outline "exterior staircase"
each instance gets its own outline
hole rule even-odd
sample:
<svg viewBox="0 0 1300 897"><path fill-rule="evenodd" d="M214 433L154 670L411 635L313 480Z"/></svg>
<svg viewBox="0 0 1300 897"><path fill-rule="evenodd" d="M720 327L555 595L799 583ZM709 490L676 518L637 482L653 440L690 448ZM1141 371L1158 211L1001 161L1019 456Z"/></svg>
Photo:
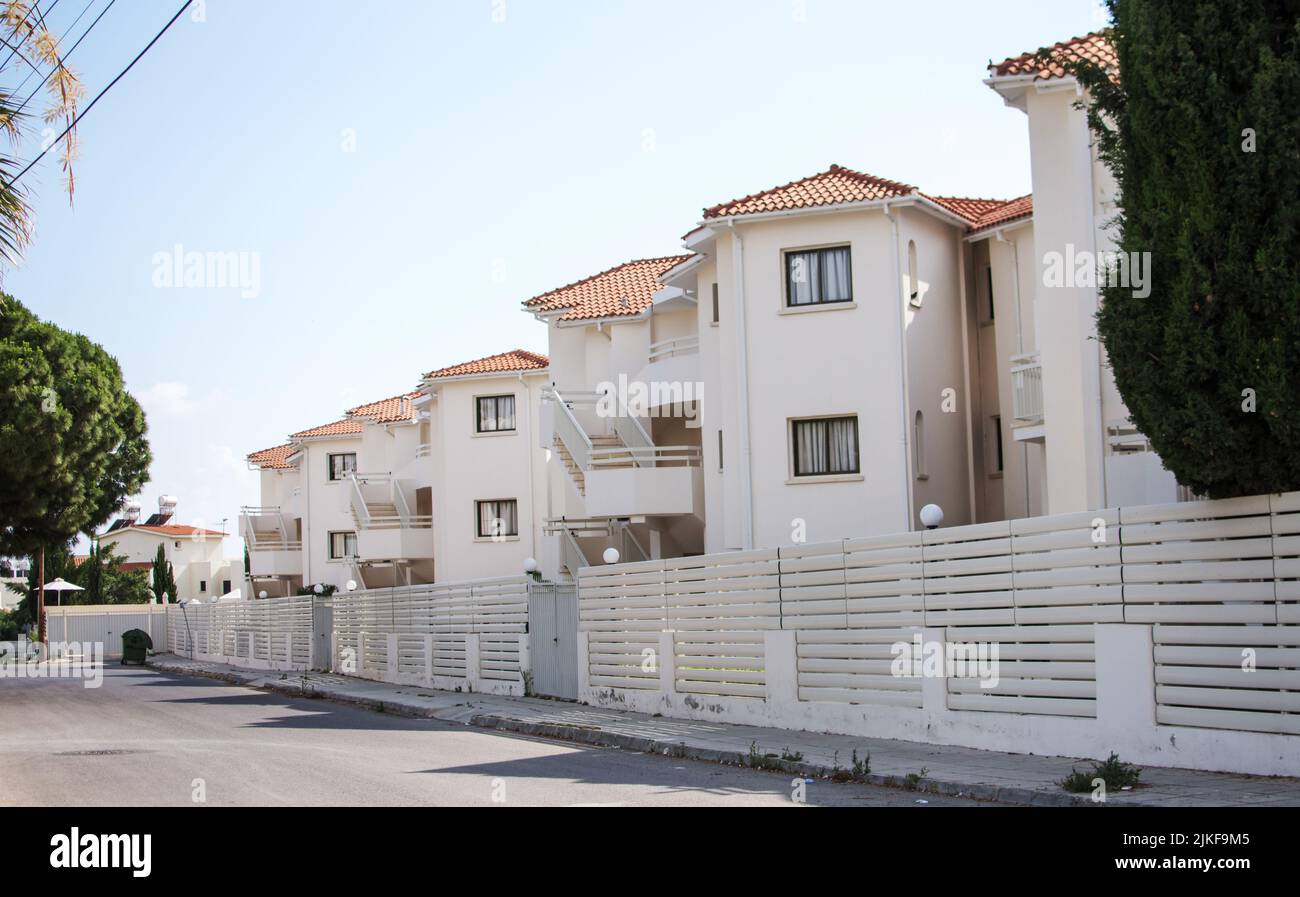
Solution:
<svg viewBox="0 0 1300 897"><path fill-rule="evenodd" d="M575 461L561 438L557 434L553 441L554 449L572 479L579 494L585 497L585 475L583 470ZM624 447L621 440L617 435L610 434L589 437L593 449L607 449Z"/></svg>

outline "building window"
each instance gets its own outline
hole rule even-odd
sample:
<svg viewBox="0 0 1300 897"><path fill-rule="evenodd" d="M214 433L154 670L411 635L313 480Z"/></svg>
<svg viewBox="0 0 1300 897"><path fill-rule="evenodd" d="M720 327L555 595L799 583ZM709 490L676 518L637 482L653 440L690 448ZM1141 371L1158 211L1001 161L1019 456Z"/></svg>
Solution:
<svg viewBox="0 0 1300 897"><path fill-rule="evenodd" d="M333 481L339 481L356 472L357 466L356 453L328 454L328 480Z"/></svg>
<svg viewBox="0 0 1300 897"><path fill-rule="evenodd" d="M918 268L917 247L914 241L908 241L908 267L909 289L910 293L909 300L910 305L920 309L922 302Z"/></svg>
<svg viewBox="0 0 1300 897"><path fill-rule="evenodd" d="M850 250L848 246L802 251L786 252L787 306L792 307L852 301Z"/></svg>
<svg viewBox="0 0 1300 897"><path fill-rule="evenodd" d="M206 592L206 580L199 580L199 591L202 593Z"/></svg>
<svg viewBox="0 0 1300 897"><path fill-rule="evenodd" d="M841 417L793 421L792 438L793 472L795 476L817 476L841 474L855 474L860 472L858 441L858 423L856 415Z"/></svg>
<svg viewBox="0 0 1300 897"><path fill-rule="evenodd" d="M992 435L994 444L994 458L995 464L994 473L1000 473L1004 471L1003 441L1001 425L1002 421L1001 417L996 415L991 418Z"/></svg>
<svg viewBox="0 0 1300 897"><path fill-rule="evenodd" d="M724 453L723 432L720 428L717 432L718 469L721 473L724 469Z"/></svg>
<svg viewBox="0 0 1300 897"><path fill-rule="evenodd" d="M476 431L481 433L488 432L511 431L516 429L515 418L515 395L503 395L501 396L486 396L477 398Z"/></svg>
<svg viewBox="0 0 1300 897"><path fill-rule="evenodd" d="M712 285L712 323L715 324L719 323L719 286L715 281Z"/></svg>
<svg viewBox="0 0 1300 897"><path fill-rule="evenodd" d="M917 479L928 479L924 435L924 421L923 412L919 410L915 412L913 442L915 475Z"/></svg>
<svg viewBox="0 0 1300 897"><path fill-rule="evenodd" d="M357 556L357 537L355 532L349 531L328 533L329 543L329 559L344 559Z"/></svg>
<svg viewBox="0 0 1300 897"><path fill-rule="evenodd" d="M231 580L222 580L222 594L228 594L231 592L231 588L232 584Z"/></svg>
<svg viewBox="0 0 1300 897"><path fill-rule="evenodd" d="M987 266L986 270L987 317L988 322L995 320L995 309L993 285L993 277L992 266Z"/></svg>
<svg viewBox="0 0 1300 897"><path fill-rule="evenodd" d="M499 499L476 501L476 533L479 538L498 538L518 535L517 500L513 499L507 500Z"/></svg>

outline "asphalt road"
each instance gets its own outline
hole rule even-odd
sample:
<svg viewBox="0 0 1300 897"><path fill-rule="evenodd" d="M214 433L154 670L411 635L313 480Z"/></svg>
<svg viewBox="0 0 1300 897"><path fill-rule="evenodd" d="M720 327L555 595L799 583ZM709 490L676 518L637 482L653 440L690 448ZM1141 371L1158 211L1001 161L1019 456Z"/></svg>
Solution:
<svg viewBox="0 0 1300 897"><path fill-rule="evenodd" d="M320 700L290 698L214 681L109 665L101 688L86 689L79 680L0 679L0 805L91 806L108 805L367 806L418 805L795 806L788 775L512 735L434 721L402 718ZM806 805L926 807L978 803L877 787L817 781L806 785Z"/></svg>

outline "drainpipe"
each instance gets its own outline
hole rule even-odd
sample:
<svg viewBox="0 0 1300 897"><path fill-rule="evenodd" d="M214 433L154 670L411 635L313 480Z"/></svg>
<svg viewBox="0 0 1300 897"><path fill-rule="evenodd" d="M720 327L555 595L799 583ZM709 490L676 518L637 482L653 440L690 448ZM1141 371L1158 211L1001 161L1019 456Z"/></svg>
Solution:
<svg viewBox="0 0 1300 897"><path fill-rule="evenodd" d="M747 551L754 548L753 521L753 490L752 483L749 384L744 266L744 246L742 237L732 221L728 221L723 224L732 235L732 256L737 343L737 361L740 374L738 381L739 432L740 442L740 476L742 488L742 548Z"/></svg>
<svg viewBox="0 0 1300 897"><path fill-rule="evenodd" d="M1008 245L1012 254L1014 294L1016 313L1017 343L1017 354L1023 354L1024 332L1022 324L1022 300L1021 296L1018 242L1007 240L1002 229L998 229L995 233L996 242ZM1028 469L1028 446L1022 444L1021 449L1024 480L1024 517L1030 517L1030 481ZM1041 371L1041 354L1040 356L1040 373Z"/></svg>
<svg viewBox="0 0 1300 897"><path fill-rule="evenodd" d="M518 381L524 390L525 402L526 443L528 447L527 454L527 460L529 483L530 548L530 557L537 559L537 545L536 541L537 529L536 500L534 466L535 452L538 448L531 443L532 435L531 417L533 412L533 400L531 390L522 373L518 373Z"/></svg>
<svg viewBox="0 0 1300 897"><path fill-rule="evenodd" d="M969 515L969 522L978 523L977 496L973 446L975 435L972 410L974 405L971 384L969 326L970 309L968 303L966 264L966 256L971 245L959 240L958 245L958 268L961 321L963 377L966 431Z"/></svg>
<svg viewBox="0 0 1300 897"><path fill-rule="evenodd" d="M1095 367L1096 377L1094 396L1096 410L1098 441L1099 502L1095 507L1099 509L1108 507L1108 486L1106 472L1106 426L1102 393L1103 367L1100 348L1100 338L1097 334L1091 341L1090 351L1091 359ZM1095 216L1096 198L1095 163L1092 151L1091 135L1089 134L1088 154L1088 187L1089 239L1092 247L1094 263L1097 258L1097 232ZM1100 290L1095 290L1094 295L1095 301L1094 316L1100 305ZM1077 88L1081 97L1083 92L1081 86ZM1095 316L1091 326L1095 326Z"/></svg>
<svg viewBox="0 0 1300 897"><path fill-rule="evenodd" d="M902 415L902 442L904 451L906 488L904 519L907 531L913 531L912 510L914 506L914 478L909 431L911 425L909 411L909 385L904 304L905 299L900 266L900 234L897 216L886 201L881 208L891 224L893 241L892 268L896 294L895 304L900 352L900 407Z"/></svg>

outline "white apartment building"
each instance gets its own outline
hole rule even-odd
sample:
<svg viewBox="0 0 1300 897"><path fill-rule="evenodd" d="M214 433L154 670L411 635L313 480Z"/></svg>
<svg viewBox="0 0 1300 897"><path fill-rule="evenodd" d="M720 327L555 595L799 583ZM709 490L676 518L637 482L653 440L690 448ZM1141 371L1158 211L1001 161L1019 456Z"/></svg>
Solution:
<svg viewBox="0 0 1300 897"><path fill-rule="evenodd" d="M558 576L599 559L605 547L618 547L625 561L914 530L923 505L939 504L949 525L1177 499L1177 484L1130 423L1095 334L1099 290L1084 261L1114 248L1105 225L1115 211L1113 182L1096 157L1076 83L1059 62L1079 55L1114 66L1114 54L1102 34L1057 44L1047 65L1027 53L991 67L987 84L1028 117L1034 194L1009 200L932 196L912 186L841 167L710 207L684 239L684 255L629 262L526 301L523 308L548 325L552 382L542 414L541 445L550 451L547 532L557 538ZM1070 266L1065 278L1049 276L1054 257Z"/></svg>
<svg viewBox="0 0 1300 897"><path fill-rule="evenodd" d="M542 551L540 508L534 497L545 474L546 456L532 449L548 364L545 356L516 350L426 373L414 391L350 409L341 420L292 433L288 443L249 454L248 462L261 473L261 505L241 510L241 531L249 550L253 594L285 595L316 583L367 588L485 577L523 571L524 561Z"/></svg>
<svg viewBox="0 0 1300 897"><path fill-rule="evenodd" d="M140 524L140 505L134 502L126 504L121 517L114 521L106 531L96 537L102 549L125 556L121 569L150 572L160 544L167 560L171 564L179 600L205 599L223 596L240 589L243 583L241 561L225 559L223 549L225 533L173 522L177 505L175 497L163 496L159 498L159 511Z"/></svg>

